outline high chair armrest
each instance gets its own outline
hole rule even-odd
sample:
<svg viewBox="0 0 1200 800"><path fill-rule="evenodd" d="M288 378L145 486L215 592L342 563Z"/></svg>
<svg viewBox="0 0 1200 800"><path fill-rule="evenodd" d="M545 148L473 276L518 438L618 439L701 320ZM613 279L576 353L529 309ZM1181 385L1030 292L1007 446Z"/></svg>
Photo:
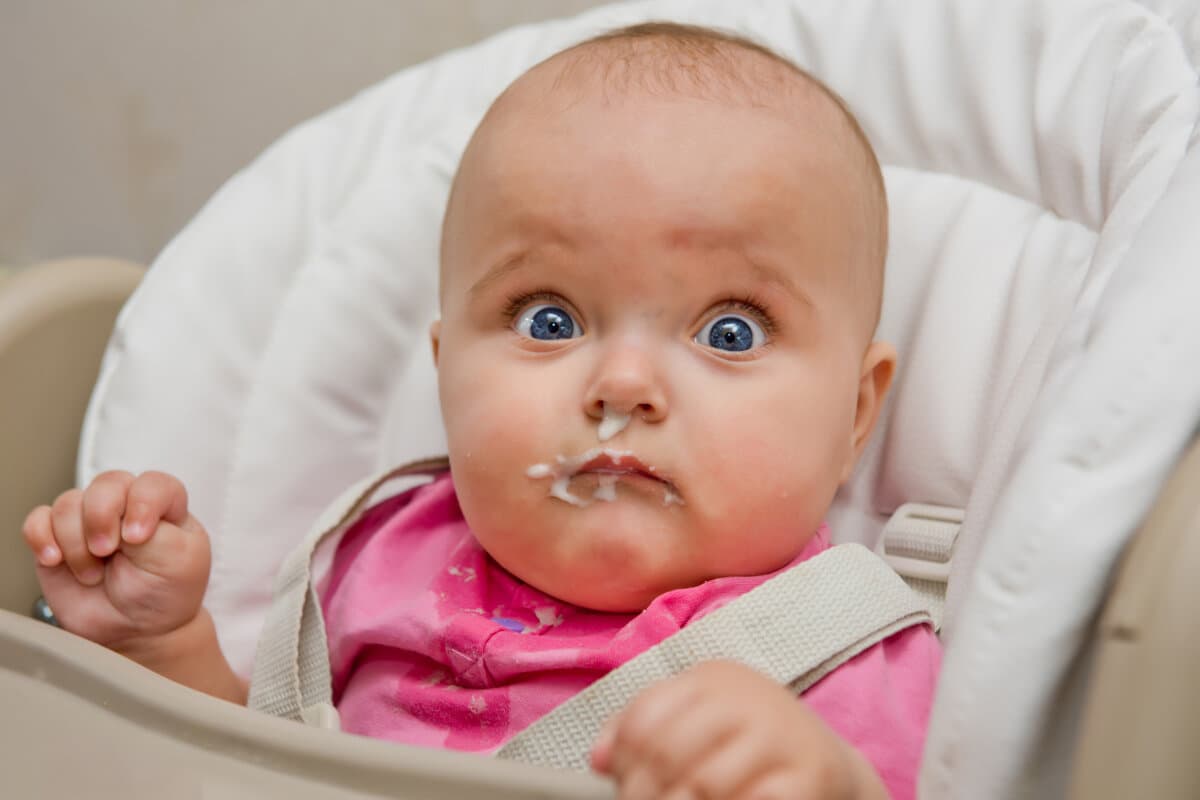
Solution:
<svg viewBox="0 0 1200 800"><path fill-rule="evenodd" d="M609 783L591 775L544 769L477 755L405 746L301 725L219 700L174 683L94 643L52 627L0 610L0 749L5 797L198 797L297 800L363 800L367 797L603 800L614 796Z"/></svg>
<svg viewBox="0 0 1200 800"><path fill-rule="evenodd" d="M75 459L83 417L117 313L145 273L142 267L125 261L94 257L40 263L26 268L4 270L0 282L0 607L26 615L38 593L32 559L21 538L21 525L27 512L38 504L48 503L75 483Z"/></svg>
<svg viewBox="0 0 1200 800"><path fill-rule="evenodd" d="M1071 800L1107 800L1111 798L1200 797L1200 761L1195 750L1200 739L1200 693L1196 686L1200 670L1200 628L1197 624L1197 611L1200 607L1200 439L1196 441L1174 472L1125 555L1098 625L1096 659L1085 705L1078 748L1072 770Z"/></svg>

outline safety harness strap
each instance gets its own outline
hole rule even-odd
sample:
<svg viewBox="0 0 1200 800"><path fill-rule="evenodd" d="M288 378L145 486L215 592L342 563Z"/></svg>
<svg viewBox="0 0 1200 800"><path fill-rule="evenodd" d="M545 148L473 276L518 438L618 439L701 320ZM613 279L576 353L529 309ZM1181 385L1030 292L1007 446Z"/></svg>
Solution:
<svg viewBox="0 0 1200 800"><path fill-rule="evenodd" d="M619 667L526 728L502 748L497 756L527 763L564 769L587 770L589 752L605 721L653 683L678 674L705 660L726 659L741 662L799 693L866 648L909 626L932 622L925 605L883 561L861 545L847 544L834 547L784 572L683 629Z"/></svg>
<svg viewBox="0 0 1200 800"><path fill-rule="evenodd" d="M946 591L959 532L963 523L964 513L962 509L922 503L905 503L897 509L887 523L876 547L876 552L914 591L925 599L933 618L935 630L940 630L944 611Z"/></svg>
<svg viewBox="0 0 1200 800"><path fill-rule="evenodd" d="M446 458L432 458L418 461L372 476L350 487L329 506L316 521L305 540L288 556L276 579L274 598L258 644L248 703L250 708L319 727L338 729L339 725L337 713L332 703L331 676L325 628L318 598L311 579L311 564L314 551L328 537L349 527L384 485L403 478L429 478L449 468ZM405 489L422 482L410 480Z"/></svg>

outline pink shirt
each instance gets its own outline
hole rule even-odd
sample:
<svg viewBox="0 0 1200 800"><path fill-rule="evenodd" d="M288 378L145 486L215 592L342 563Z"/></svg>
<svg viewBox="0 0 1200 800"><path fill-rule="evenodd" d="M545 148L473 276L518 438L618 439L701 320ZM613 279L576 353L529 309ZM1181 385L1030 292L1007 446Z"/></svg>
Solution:
<svg viewBox="0 0 1200 800"><path fill-rule="evenodd" d="M322 599L330 651L334 696L345 731L417 745L473 751L493 751L536 719L626 661L771 576L729 577L662 594L639 614L602 613L566 604L519 581L486 555L463 520L449 474L428 485L370 508L345 535L337 550L328 588ZM895 798L912 798L940 659L938 640L926 625L906 629L861 653L803 693L804 702L872 762ZM792 564L814 556L830 546L824 526Z"/></svg>

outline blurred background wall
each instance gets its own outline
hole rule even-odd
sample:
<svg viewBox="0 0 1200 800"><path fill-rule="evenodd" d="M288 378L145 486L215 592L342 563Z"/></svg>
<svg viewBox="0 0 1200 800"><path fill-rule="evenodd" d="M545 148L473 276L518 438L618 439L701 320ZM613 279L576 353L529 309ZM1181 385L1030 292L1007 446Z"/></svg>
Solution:
<svg viewBox="0 0 1200 800"><path fill-rule="evenodd" d="M148 263L224 181L289 128L401 68L520 23L573 14L601 4L601 0L0 0L0 266L74 255L109 255Z"/></svg>

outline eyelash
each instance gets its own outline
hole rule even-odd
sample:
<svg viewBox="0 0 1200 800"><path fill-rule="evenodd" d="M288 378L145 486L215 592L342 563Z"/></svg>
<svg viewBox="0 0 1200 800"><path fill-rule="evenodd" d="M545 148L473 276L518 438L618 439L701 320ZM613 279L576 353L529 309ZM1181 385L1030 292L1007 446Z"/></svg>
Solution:
<svg viewBox="0 0 1200 800"><path fill-rule="evenodd" d="M768 337L774 337L778 331L778 327L774 319L766 309L766 304L753 295L743 295L722 301L714 306L711 313L706 315L706 320L718 317L723 312L735 310L753 316Z"/></svg>
<svg viewBox="0 0 1200 800"><path fill-rule="evenodd" d="M714 305L706 318L714 317L725 311L735 310L752 316L770 338L779 331L774 319L766 309L766 304L754 295L742 295L724 300ZM506 324L511 325L516 318L526 307L535 302L559 303L569 306L560 295L547 289L540 289L532 291L516 293L508 297L503 308L502 317Z"/></svg>
<svg viewBox="0 0 1200 800"><path fill-rule="evenodd" d="M511 325L519 313L532 303L536 301L566 305L565 300L558 294L548 290L541 289L530 292L523 292L512 295L507 299L501 315L507 324Z"/></svg>

